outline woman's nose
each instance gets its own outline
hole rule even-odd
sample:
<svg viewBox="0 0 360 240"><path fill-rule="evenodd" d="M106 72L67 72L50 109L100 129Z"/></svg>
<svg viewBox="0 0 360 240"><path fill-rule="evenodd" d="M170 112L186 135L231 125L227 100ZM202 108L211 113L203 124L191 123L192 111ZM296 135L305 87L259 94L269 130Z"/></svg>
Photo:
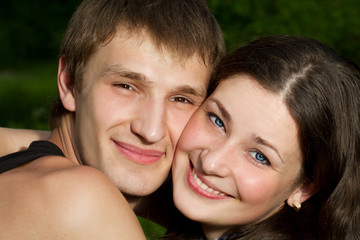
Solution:
<svg viewBox="0 0 360 240"><path fill-rule="evenodd" d="M200 155L200 157L198 165L199 170L203 173L207 175L215 175L220 177L224 177L228 174L229 174L231 166L229 166L229 161L232 157L232 154L230 149L227 149L223 147L220 147L216 148L210 148L204 149Z"/></svg>

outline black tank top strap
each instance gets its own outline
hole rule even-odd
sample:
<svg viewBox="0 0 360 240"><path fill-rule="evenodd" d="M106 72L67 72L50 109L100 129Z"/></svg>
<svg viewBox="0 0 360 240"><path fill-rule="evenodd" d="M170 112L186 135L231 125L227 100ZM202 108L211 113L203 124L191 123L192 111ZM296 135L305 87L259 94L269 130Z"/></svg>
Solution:
<svg viewBox="0 0 360 240"><path fill-rule="evenodd" d="M0 159L0 173L2 173L9 170L24 164L32 161L41 157L48 156L64 156L64 155L60 148L56 145L51 142L47 141L36 141L31 143L28 149L10 154L2 157Z"/></svg>

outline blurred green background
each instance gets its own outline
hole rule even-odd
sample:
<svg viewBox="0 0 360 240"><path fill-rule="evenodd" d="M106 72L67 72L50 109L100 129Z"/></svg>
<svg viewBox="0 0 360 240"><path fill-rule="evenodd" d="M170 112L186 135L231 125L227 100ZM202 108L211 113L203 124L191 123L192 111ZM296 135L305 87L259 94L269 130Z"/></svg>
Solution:
<svg viewBox="0 0 360 240"><path fill-rule="evenodd" d="M48 129L48 120L50 105L57 95L56 82L58 51L59 45L68 20L79 2L74 0L31 0L2 0L0 6L0 126L22 128ZM304 0L300 1L290 0L207 0L209 5L223 29L228 50L230 51L246 42L262 36L290 34L311 37L321 41L331 46L341 53L360 63L360 0Z"/></svg>

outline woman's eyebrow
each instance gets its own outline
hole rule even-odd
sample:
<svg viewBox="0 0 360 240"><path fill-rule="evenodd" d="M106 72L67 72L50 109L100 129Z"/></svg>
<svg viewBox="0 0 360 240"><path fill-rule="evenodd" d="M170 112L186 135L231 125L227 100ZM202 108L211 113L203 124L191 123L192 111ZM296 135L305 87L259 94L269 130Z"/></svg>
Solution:
<svg viewBox="0 0 360 240"><path fill-rule="evenodd" d="M214 102L219 110L221 114L226 121L231 122L232 120L231 116L227 110L226 109L224 105L219 100L215 98L211 98L210 101Z"/></svg>
<svg viewBox="0 0 360 240"><path fill-rule="evenodd" d="M283 164L284 162L284 161L276 147L274 146L268 141L260 137L261 136L254 135L253 140L256 144L262 145L270 148L274 151L275 151L278 156Z"/></svg>

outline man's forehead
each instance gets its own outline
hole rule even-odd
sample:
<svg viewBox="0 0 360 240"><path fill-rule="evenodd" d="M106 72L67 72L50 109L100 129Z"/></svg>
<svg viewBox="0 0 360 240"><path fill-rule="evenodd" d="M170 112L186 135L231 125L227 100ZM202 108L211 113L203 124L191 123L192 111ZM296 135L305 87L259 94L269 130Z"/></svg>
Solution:
<svg viewBox="0 0 360 240"><path fill-rule="evenodd" d="M168 60L170 60L180 65L185 66L187 63L196 61L200 64L203 64L206 68L212 69L212 64L206 59L200 55L200 51L196 52L187 53L187 51L182 51L181 48L177 47L175 43L173 44L168 41L160 41L154 37L151 33L144 28L134 29L130 29L123 27L118 27L116 32L113 37L105 42L108 43L115 38L117 38L122 41L131 42L134 44L134 47L139 46L145 42L152 45L155 50L161 55Z"/></svg>

